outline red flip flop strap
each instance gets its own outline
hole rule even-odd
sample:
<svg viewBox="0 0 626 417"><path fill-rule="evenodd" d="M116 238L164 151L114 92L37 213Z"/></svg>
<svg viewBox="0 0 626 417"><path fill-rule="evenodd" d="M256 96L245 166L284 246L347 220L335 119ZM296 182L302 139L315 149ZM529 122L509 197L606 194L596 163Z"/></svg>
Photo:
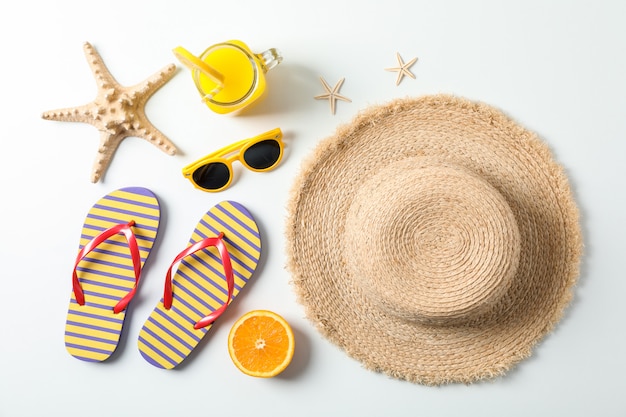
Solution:
<svg viewBox="0 0 626 417"><path fill-rule="evenodd" d="M79 263L91 252L102 243L111 237L119 233L123 233L126 238L130 252L133 265L135 279L135 283L133 287L113 308L116 314L124 310L135 294L137 286L139 281L141 269L141 259L136 237L131 228L135 225L134 219L126 224L120 224L110 227L91 239L90 241L81 248L77 255L73 270L72 279L73 289L77 303L80 305L85 305L84 293L77 275L77 268Z"/></svg>
<svg viewBox="0 0 626 417"><path fill-rule="evenodd" d="M178 254L168 269L166 274L163 303L165 308L169 310L172 304L173 298L172 271L173 267L185 257L193 254L209 247L216 247L219 251L222 264L225 274L224 274L227 284L228 297L225 303L220 307L198 321L194 326L195 330L207 326L213 323L226 309L232 298L234 287L234 279L230 257L223 238L225 234L221 233L216 237L210 237L197 242L189 246Z"/></svg>

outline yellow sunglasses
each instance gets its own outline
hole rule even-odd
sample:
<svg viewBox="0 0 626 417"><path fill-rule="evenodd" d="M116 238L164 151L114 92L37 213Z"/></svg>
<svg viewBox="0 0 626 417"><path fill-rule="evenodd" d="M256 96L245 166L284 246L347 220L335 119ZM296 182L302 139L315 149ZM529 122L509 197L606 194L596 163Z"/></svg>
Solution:
<svg viewBox="0 0 626 417"><path fill-rule="evenodd" d="M188 178L196 188L210 192L217 192L225 189L231 184L233 176L232 163L237 160L250 170L258 172L268 171L276 167L282 158L284 146L282 140L283 134L279 127L257 136L239 141L210 154L184 167L182 171L184 177Z"/></svg>

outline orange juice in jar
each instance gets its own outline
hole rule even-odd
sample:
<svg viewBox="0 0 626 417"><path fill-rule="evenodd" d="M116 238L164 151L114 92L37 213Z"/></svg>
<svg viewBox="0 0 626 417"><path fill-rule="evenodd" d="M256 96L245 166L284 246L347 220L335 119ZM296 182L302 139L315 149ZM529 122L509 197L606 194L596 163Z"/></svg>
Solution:
<svg viewBox="0 0 626 417"><path fill-rule="evenodd" d="M280 53L275 49L269 49L259 54L255 54L243 42L234 40L213 45L205 50L198 58L181 47L175 48L174 52L178 59L191 69L194 82L205 104L216 113L223 114L234 112L245 108L260 98L266 90L266 84L265 73L282 61Z"/></svg>

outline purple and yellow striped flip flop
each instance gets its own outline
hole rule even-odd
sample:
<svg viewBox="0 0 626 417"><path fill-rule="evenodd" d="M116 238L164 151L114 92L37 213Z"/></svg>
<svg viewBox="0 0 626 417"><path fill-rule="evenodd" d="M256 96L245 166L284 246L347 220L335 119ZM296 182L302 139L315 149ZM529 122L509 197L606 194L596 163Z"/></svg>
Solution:
<svg viewBox="0 0 626 417"><path fill-rule="evenodd" d="M79 250L75 263L72 279L73 287L65 329L65 347L71 355L81 360L97 362L102 361L110 357L117 347L121 333L127 305L135 294L141 270L154 244L159 226L160 212L158 200L152 192L144 188L132 187L117 190L103 197L89 210L82 231Z"/></svg>
<svg viewBox="0 0 626 417"><path fill-rule="evenodd" d="M242 205L231 201L223 201L212 208L202 217L192 235L188 246L176 258L167 274L164 295L148 318L139 334L138 343L139 350L144 358L153 365L160 368L171 369L180 364L198 344L211 327L213 322L237 295L254 273L260 258L261 242L258 227L253 217ZM170 276L172 268L176 263L178 267L174 275Z"/></svg>

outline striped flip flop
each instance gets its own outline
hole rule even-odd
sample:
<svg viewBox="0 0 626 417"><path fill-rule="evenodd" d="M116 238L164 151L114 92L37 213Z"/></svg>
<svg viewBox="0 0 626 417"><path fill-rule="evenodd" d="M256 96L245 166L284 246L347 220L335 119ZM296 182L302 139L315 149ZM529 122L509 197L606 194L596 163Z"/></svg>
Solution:
<svg viewBox="0 0 626 417"><path fill-rule="evenodd" d="M134 295L138 284L141 269L153 246L157 235L160 215L159 203L155 195L145 188L134 187L116 190L100 199L88 212L82 231L79 250L72 275L73 288L65 328L65 347L72 356L85 361L100 362L110 357L117 347L125 317L126 307Z"/></svg>
<svg viewBox="0 0 626 417"><path fill-rule="evenodd" d="M171 369L180 364L198 344L216 320L251 277L257 266L260 256L261 244L258 226L249 212L240 204L230 201L223 201L212 208L202 217L192 235L188 246L175 258L166 274L164 295L148 318L139 334L138 343L139 350L144 358L153 365L160 368ZM178 268L172 278L172 269L176 264Z"/></svg>

